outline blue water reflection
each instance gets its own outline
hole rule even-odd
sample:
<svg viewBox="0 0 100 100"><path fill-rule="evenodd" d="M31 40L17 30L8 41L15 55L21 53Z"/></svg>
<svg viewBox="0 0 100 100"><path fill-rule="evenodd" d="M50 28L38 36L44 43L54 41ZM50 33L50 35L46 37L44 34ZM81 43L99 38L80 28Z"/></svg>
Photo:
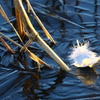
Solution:
<svg viewBox="0 0 100 100"><path fill-rule="evenodd" d="M37 67L36 63L28 58L26 54L22 54L17 52L18 48L8 41L6 42L16 51L16 55L12 55L6 50L4 46L0 42L0 100L94 100L99 100L100 98L100 63L96 64L93 68L87 68L77 69L73 66L72 66L68 56L71 52L71 49L76 42L77 38L80 42L85 41L83 42L89 41L93 51L94 51L100 55L100 1L98 0L37 0L30 0L31 3L37 14L43 23L54 39L57 43L56 45L51 45L51 43L46 38L42 30L34 18L34 15L30 16L30 19L32 19L32 22L37 31L39 32L42 37L51 47L63 60L68 66L72 69L73 73L68 73L61 71L62 70L58 71L59 70L59 66L47 55L37 43L33 42L29 47L32 51L36 53L39 57L49 64L53 66L54 66L55 70L47 68L44 65L41 69L42 72L38 73L36 67ZM7 24L2 24L6 21L0 15L0 31L11 38L17 42L18 42L18 38L17 37L10 26ZM3 7L9 18L14 17L12 14L12 4L10 0L0 0L0 3ZM16 24L15 20L11 23ZM27 66L29 69L25 69Z"/></svg>

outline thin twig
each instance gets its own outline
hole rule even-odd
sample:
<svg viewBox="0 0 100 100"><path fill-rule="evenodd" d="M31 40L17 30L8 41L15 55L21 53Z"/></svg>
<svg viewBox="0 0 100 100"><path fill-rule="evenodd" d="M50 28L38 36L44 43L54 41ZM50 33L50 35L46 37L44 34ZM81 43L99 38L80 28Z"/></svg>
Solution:
<svg viewBox="0 0 100 100"><path fill-rule="evenodd" d="M49 46L44 42L46 41L42 41L44 40L39 36L39 34L35 29L32 24L26 12L22 3L22 1L18 0L14 0L15 8L18 9L21 15L21 17L27 31L28 31L28 35L29 39L31 39L35 37L35 41L45 50L48 54L61 68L62 69L68 72L69 70L70 72L70 69L61 59Z"/></svg>
<svg viewBox="0 0 100 100"><path fill-rule="evenodd" d="M43 61L38 57L29 50L26 48L26 52L29 56L33 56L31 57L30 58L34 60L32 57L34 57L34 58L39 60L40 63L45 65L46 66L50 68L52 68L52 67ZM13 40L8 37L2 33L0 31L0 35L8 40L17 46L21 48L24 47L22 46ZM37 61L36 60L36 62L37 62Z"/></svg>
<svg viewBox="0 0 100 100"><path fill-rule="evenodd" d="M44 26L39 18L36 14L29 1L30 0L26 0L26 1L28 5L28 8L29 6L31 10L37 21L46 35L48 39L50 39L55 45L56 43L49 33Z"/></svg>
<svg viewBox="0 0 100 100"><path fill-rule="evenodd" d="M6 48L7 49L13 54L14 54L14 52L6 42L0 37L0 40Z"/></svg>
<svg viewBox="0 0 100 100"><path fill-rule="evenodd" d="M23 43L23 42L17 31L13 25L10 21L6 14L1 5L0 6L0 12L1 14L10 25L11 25L15 32L18 36L21 42Z"/></svg>

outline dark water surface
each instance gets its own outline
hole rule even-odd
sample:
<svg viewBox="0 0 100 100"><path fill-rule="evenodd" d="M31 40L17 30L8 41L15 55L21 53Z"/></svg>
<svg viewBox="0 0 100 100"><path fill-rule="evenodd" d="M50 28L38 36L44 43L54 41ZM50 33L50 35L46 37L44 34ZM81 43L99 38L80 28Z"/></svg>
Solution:
<svg viewBox="0 0 100 100"><path fill-rule="evenodd" d="M18 53L18 47L17 47L10 42L6 40L5 40L17 54L13 55L0 43L0 100L100 100L100 76L99 78L100 70L100 63L96 64L93 68L87 68L77 69L73 66L71 66L71 62L70 62L68 57L71 51L72 45L77 43L76 42L77 38L80 42L85 41L89 41L90 43L90 47L95 48L92 50L99 54L100 56L100 0L30 0L31 3L37 14L43 23L54 39L57 43L56 45L52 45L48 39L45 36L39 25L37 23L32 14L30 14L31 19L33 24L36 29L40 34L42 37L51 47L63 60L70 68L74 71L75 75L70 74L66 72L60 71L62 70L58 71L59 67L43 50L36 42L31 43L29 49L37 55L43 60L54 67L56 70L51 69L47 68L44 66L42 66L40 74L37 70L37 66L36 63L29 58L28 57L25 53ZM6 22L2 17L0 14L0 31L11 38L17 42L18 42L18 39L16 35L10 25L5 23ZM10 19L14 19L15 18L14 14L13 3L9 0L0 0L0 3L4 9ZM13 20L13 24L17 23L15 22L17 21ZM29 68L30 69L25 69L25 68Z"/></svg>

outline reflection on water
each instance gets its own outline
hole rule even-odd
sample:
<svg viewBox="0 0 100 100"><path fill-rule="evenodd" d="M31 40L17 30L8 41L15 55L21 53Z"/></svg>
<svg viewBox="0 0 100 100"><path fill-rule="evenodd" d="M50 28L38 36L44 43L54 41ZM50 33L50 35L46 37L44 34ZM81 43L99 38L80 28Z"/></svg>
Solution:
<svg viewBox="0 0 100 100"><path fill-rule="evenodd" d="M80 79L82 79L82 82L86 85L90 85L95 84L96 81L98 77L97 73L98 74L94 68L91 68L87 67L85 68L77 68L76 73L77 71L78 76L76 76Z"/></svg>
<svg viewBox="0 0 100 100"><path fill-rule="evenodd" d="M43 23L54 39L57 43L57 45L53 45L51 46L56 53L63 59L65 63L69 65L72 69L74 72L75 70L78 75L77 76L73 75L63 72L62 71L58 73L54 70L43 68L41 73L37 73L34 71L36 67L36 64L28 58L27 59L27 55L23 55L19 54L18 55L15 60L14 64L9 64L11 59L11 55L8 51L7 53L6 50L2 45L0 42L0 64L4 64L0 65L0 100L87 100L94 100L92 99L99 100L100 98L100 77L96 74L98 74L96 69L95 71L95 67L93 68L88 68L75 69L71 66L70 65L68 58L69 53L71 49L70 48L74 46L71 44L75 44L77 39L80 41L89 41L91 46L89 47L93 47L95 52L99 54L100 56L100 1L98 0L30 0L31 3L37 14ZM37 45L33 43L32 43L29 48L45 61L53 66L58 69L59 65L58 67L49 56ZM9 31L1 31L5 34L9 36L13 39L18 42L18 39L10 29L12 28L7 24L6 25L2 24L4 20L0 15L0 28L4 27ZM2 5L5 10L5 11L10 18L12 17L12 13L11 8L12 7L11 0L0 0L0 4ZM33 25L43 38L46 42L47 41L43 32L37 23L35 19L33 19L33 16L30 16L32 20ZM8 42L12 48L16 51L18 48ZM98 71L100 74L100 70L98 67ZM25 66L27 67L27 65L29 69L26 69ZM3 65L10 65L8 66L3 66ZM28 70L31 69L33 70Z"/></svg>
<svg viewBox="0 0 100 100"><path fill-rule="evenodd" d="M23 93L22 97L24 97L28 100L33 99L38 97L38 93L37 93L39 90L39 84L38 80L40 76L37 74L35 74L31 73L30 76L30 78L26 79L22 85L23 89Z"/></svg>
<svg viewBox="0 0 100 100"><path fill-rule="evenodd" d="M23 88L22 95L24 97L28 100L39 99L43 99L50 100L48 99L52 98L52 99L57 97L53 97L53 95L50 94L54 91L57 93L58 93L60 92L56 90L56 88L57 84L59 88L59 84L62 84L63 83L63 79L65 78L67 74L64 72L63 74L62 72L57 74L55 71L48 69L45 70L46 69L42 69L44 70L41 74L40 72L40 75L36 74L38 75L34 74L30 74L30 78L26 79L22 85ZM46 71L47 71L48 73L48 74L46 73L42 73ZM50 95L52 96L51 98ZM41 76L41 79L40 77Z"/></svg>

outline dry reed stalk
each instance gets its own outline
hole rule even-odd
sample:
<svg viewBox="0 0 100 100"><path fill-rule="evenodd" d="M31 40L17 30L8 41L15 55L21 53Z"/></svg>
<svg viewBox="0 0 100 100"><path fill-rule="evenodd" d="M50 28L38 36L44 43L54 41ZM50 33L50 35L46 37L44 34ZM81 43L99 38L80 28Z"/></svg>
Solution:
<svg viewBox="0 0 100 100"><path fill-rule="evenodd" d="M29 10L30 8L32 12L35 17L35 18L39 24L46 35L49 40L50 38L51 42L53 42L55 45L56 43L47 30L44 26L39 18L36 14L29 1L30 0L26 0L27 4L29 8Z"/></svg>
<svg viewBox="0 0 100 100"><path fill-rule="evenodd" d="M19 27L18 28L19 34L17 31L10 21L6 14L1 6L0 7L0 12L7 22L11 25L15 32L17 34L21 41L23 44L23 42L21 38L26 35L27 35L24 31L24 27L22 21L21 23L20 13L17 12L17 16L18 20L17 18L18 24L18 26L21 26ZM43 61L38 57L27 49L26 48L26 52L31 59L37 62L39 71L40 69L40 65L43 64L48 67L50 68L52 67ZM22 48L24 47L14 41L8 37L1 33L0 34L1 35L16 45L21 48ZM1 37L0 40L4 45L10 52L14 53L14 52L7 44ZM20 36L21 36L21 37L20 38ZM29 39L29 41L30 41L30 40Z"/></svg>
<svg viewBox="0 0 100 100"><path fill-rule="evenodd" d="M26 52L31 59L37 62L39 71L40 69L40 65L42 64L50 68L52 67L46 63L34 54L30 51L31 50L26 49ZM13 40L8 37L2 33L0 31L0 35L5 38L11 42L15 45L19 47L20 48L24 47L22 46Z"/></svg>
<svg viewBox="0 0 100 100"><path fill-rule="evenodd" d="M27 31L27 34L29 38L29 42L26 42L28 43L23 46L25 47L21 49L25 49L34 39L48 54L49 56L50 54L50 56L61 68L62 69L66 71L70 71L70 69L59 57L51 48L47 45L39 35L39 34L35 29L32 24L25 10L21 0L14 0L15 8L15 10L18 10L20 14L22 22L24 23L24 26Z"/></svg>
<svg viewBox="0 0 100 100"><path fill-rule="evenodd" d="M21 39L24 39L25 35L28 35L26 34L25 34L24 27L24 23L22 23L19 11L17 9L16 11L15 14L16 12L16 17L18 30L18 34L20 35Z"/></svg>
<svg viewBox="0 0 100 100"><path fill-rule="evenodd" d="M16 30L15 28L8 18L6 14L1 5L0 6L0 12L1 14L5 19L13 28L15 32L19 38L22 43L23 43L23 42L19 34Z"/></svg>
<svg viewBox="0 0 100 100"><path fill-rule="evenodd" d="M6 48L7 49L13 54L16 54L14 52L6 42L0 37L0 40L2 43Z"/></svg>

